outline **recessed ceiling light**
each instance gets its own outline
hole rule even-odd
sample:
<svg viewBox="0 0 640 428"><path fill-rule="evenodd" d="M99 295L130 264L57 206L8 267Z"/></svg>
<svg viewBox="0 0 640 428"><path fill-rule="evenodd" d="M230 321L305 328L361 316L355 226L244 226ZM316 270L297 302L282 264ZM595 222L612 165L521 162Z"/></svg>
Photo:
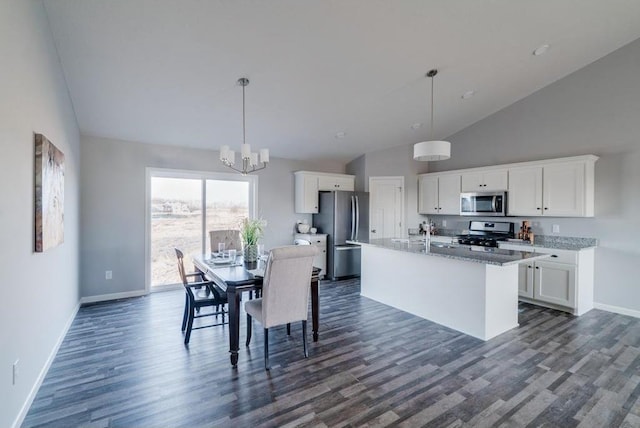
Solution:
<svg viewBox="0 0 640 428"><path fill-rule="evenodd" d="M475 91L473 90L469 90L462 94L461 98L464 99L468 99L474 96L475 95Z"/></svg>
<svg viewBox="0 0 640 428"><path fill-rule="evenodd" d="M415 123L411 125L411 127L414 131L415 130L419 129L422 125L422 123Z"/></svg>
<svg viewBox="0 0 640 428"><path fill-rule="evenodd" d="M545 54L548 50L550 46L549 44L543 44L534 50L533 53L534 56L539 56Z"/></svg>
<svg viewBox="0 0 640 428"><path fill-rule="evenodd" d="M342 139L346 137L346 132L338 132L335 134L335 138L338 139Z"/></svg>

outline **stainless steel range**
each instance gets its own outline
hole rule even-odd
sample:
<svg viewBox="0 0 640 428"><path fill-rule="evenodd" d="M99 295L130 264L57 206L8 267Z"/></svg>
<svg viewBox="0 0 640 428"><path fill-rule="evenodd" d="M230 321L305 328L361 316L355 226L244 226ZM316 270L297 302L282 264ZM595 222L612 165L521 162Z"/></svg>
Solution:
<svg viewBox="0 0 640 428"><path fill-rule="evenodd" d="M469 221L469 233L465 235L459 235L457 236L459 244L485 247L497 247L499 241L503 241L509 238L514 238L514 223L508 222L476 221Z"/></svg>

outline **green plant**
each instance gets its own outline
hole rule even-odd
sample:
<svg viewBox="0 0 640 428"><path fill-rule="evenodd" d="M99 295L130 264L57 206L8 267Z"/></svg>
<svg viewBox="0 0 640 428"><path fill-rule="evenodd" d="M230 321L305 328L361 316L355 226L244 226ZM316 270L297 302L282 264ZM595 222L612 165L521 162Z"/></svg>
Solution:
<svg viewBox="0 0 640 428"><path fill-rule="evenodd" d="M242 239L244 245L257 245L259 239L263 236L264 230L266 226L266 221L262 219L253 219L245 218L241 227L240 231Z"/></svg>

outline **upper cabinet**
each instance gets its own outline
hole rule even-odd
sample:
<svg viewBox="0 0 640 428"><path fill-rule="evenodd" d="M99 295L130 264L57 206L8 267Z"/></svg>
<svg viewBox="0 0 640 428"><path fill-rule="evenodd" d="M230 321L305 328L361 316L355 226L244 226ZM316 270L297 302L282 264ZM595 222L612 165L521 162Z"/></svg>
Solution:
<svg viewBox="0 0 640 428"><path fill-rule="evenodd" d="M508 216L590 217L594 216L594 203L595 163L599 157L592 155L571 157L484 167L418 175L418 213L423 214L438 214L459 215L459 201L461 192L480 192L507 191Z"/></svg>
<svg viewBox="0 0 640 428"><path fill-rule="evenodd" d="M462 173L461 178L461 186L462 192L474 192L497 191L505 191L508 187L508 169L495 169L497 170L476 171L474 172Z"/></svg>
<svg viewBox="0 0 640 428"><path fill-rule="evenodd" d="M350 191L354 191L355 185L355 180L354 176L343 175L339 175L324 175L318 176L318 191L328 191L337 190Z"/></svg>
<svg viewBox="0 0 640 428"><path fill-rule="evenodd" d="M296 213L318 213L318 191L332 190L354 191L355 187L355 176L351 175L303 171L294 172L295 182L295 209Z"/></svg>
<svg viewBox="0 0 640 428"><path fill-rule="evenodd" d="M594 169L596 156L587 156L580 159L568 161L559 160L528 166L509 168L508 214L515 216L543 216L566 217L592 217L594 213Z"/></svg>
<svg viewBox="0 0 640 428"><path fill-rule="evenodd" d="M419 176L418 187L418 212L422 214L439 214L458 215L460 211L460 194L461 178L460 174L453 174L445 173L443 174L427 174Z"/></svg>

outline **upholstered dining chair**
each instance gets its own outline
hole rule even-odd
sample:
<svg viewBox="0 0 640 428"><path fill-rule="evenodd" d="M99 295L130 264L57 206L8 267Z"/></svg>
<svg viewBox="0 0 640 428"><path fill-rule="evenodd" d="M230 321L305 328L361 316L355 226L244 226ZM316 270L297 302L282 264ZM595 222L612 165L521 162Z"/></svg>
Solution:
<svg viewBox="0 0 640 428"><path fill-rule="evenodd" d="M247 336L246 345L248 347L251 339L252 319L257 319L262 325L264 329L264 351L265 369L270 370L268 343L268 334L269 328L302 320L303 346L305 358L308 357L306 326L313 261L318 252L317 246L285 246L272 249L268 258L264 276L261 298L248 301L244 304L247 315Z"/></svg>
<svg viewBox="0 0 640 428"><path fill-rule="evenodd" d="M174 248L177 257L179 273L185 290L185 305L182 324L182 330L185 334L184 339L185 346L189 344L191 334L192 330L228 324L225 321L227 298L225 292L221 290L211 281L206 281L202 273L196 273L186 274L184 267L184 256L181 250ZM217 316L215 317L222 316L222 322L197 327L193 327L194 319L210 316ZM214 307L213 312L201 312L200 309L206 307ZM191 277L197 278L198 282L188 282Z"/></svg>
<svg viewBox="0 0 640 428"><path fill-rule="evenodd" d="M211 252L218 252L218 243L225 243L225 250L231 249L242 250L242 245L239 230L232 230L213 230L209 232L210 238Z"/></svg>

